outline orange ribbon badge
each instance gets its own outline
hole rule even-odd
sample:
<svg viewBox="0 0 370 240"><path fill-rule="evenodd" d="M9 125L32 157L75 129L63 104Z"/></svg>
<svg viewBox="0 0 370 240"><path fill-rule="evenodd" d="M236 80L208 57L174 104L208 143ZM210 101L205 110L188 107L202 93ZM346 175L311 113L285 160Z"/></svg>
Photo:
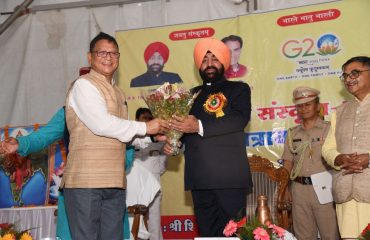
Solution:
<svg viewBox="0 0 370 240"><path fill-rule="evenodd" d="M216 118L221 117L222 117L225 115L223 111L223 109L226 105L227 104L227 100L223 93L218 93L210 95L206 101L203 106L206 112L210 113L214 113L216 114Z"/></svg>

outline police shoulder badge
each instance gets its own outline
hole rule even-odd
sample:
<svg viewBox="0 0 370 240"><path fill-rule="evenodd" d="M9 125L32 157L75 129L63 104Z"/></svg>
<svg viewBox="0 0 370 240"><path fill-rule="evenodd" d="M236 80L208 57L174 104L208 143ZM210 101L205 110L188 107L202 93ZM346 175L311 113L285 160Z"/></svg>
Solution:
<svg viewBox="0 0 370 240"><path fill-rule="evenodd" d="M215 112L216 118L221 117L222 117L225 115L223 111L223 109L226 105L227 104L227 100L223 93L218 93L210 95L209 96L206 101L203 105L205 111L211 114Z"/></svg>

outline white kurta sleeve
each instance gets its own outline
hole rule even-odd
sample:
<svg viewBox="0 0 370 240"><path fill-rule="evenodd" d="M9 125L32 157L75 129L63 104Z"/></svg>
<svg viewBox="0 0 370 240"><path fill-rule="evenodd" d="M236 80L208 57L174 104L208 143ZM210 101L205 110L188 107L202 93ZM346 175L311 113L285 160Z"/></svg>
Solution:
<svg viewBox="0 0 370 240"><path fill-rule="evenodd" d="M130 142L135 135L143 136L146 132L146 124L142 122L132 121L121 119L109 113L107 109L105 101L96 87L87 80L85 79L79 79L74 84L68 99L69 106L72 107L78 117L94 134L106 137L115 138L123 142Z"/></svg>

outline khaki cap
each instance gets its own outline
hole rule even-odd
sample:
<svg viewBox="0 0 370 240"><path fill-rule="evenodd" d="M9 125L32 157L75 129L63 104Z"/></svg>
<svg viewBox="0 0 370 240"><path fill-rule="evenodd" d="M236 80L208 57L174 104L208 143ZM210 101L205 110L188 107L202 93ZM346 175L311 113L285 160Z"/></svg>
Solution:
<svg viewBox="0 0 370 240"><path fill-rule="evenodd" d="M309 102L315 99L319 96L320 92L319 90L313 88L307 87L298 87L294 89L293 94L293 100L294 104L301 104Z"/></svg>

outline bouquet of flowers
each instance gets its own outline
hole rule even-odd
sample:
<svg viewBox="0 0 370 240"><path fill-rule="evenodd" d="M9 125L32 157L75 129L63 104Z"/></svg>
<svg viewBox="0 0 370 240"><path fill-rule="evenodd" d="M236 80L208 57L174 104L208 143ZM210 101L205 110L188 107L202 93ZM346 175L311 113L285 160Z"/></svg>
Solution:
<svg viewBox="0 0 370 240"><path fill-rule="evenodd" d="M155 90L143 95L144 99L152 113L154 117L159 118L165 120L169 120L174 115L184 117L188 115L193 103L195 96L192 95L189 90L174 84L170 84L167 82ZM179 140L183 133L175 130L171 130L165 134L170 141L175 155L179 153Z"/></svg>
<svg viewBox="0 0 370 240"><path fill-rule="evenodd" d="M370 222L367 226L362 232L359 238L359 240L370 240Z"/></svg>
<svg viewBox="0 0 370 240"><path fill-rule="evenodd" d="M32 236L30 235L29 230L19 231L16 228L14 224L13 224L4 223L0 224L0 240L33 240Z"/></svg>
<svg viewBox="0 0 370 240"><path fill-rule="evenodd" d="M269 222L266 222L266 224L262 224L256 219L251 220L253 221L247 222L246 216L238 221L230 220L225 227L223 232L225 236L229 237L234 234L243 240L295 240L295 237L290 233L284 229L280 227Z"/></svg>

